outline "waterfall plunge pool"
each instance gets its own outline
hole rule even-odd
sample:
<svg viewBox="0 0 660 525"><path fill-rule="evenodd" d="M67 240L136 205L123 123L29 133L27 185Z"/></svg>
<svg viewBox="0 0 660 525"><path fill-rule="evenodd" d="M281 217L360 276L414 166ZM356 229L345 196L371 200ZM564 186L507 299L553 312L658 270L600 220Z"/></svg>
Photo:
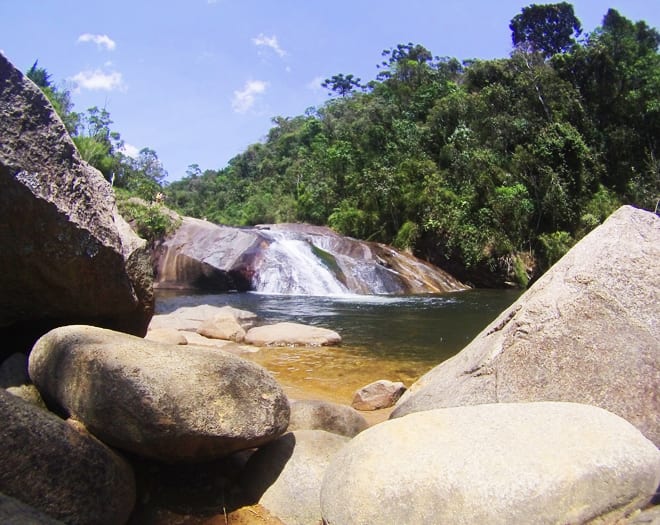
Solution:
<svg viewBox="0 0 660 525"><path fill-rule="evenodd" d="M401 381L408 387L421 375L461 350L491 321L519 297L519 290L475 290L433 295L396 296L384 295L339 295L331 296L273 295L256 293L196 294L159 290L156 296L156 313L168 313L180 307L207 304L219 306L228 305L256 313L264 324L286 321L296 322L333 329L343 337L341 347L288 348L267 348L244 356L270 370L292 398L318 398L349 404L356 389L379 379Z"/></svg>

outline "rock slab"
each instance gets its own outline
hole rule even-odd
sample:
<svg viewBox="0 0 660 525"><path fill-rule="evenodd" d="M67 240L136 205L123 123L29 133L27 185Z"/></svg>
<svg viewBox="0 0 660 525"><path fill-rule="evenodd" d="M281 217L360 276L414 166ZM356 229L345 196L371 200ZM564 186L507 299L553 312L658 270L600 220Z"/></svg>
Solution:
<svg viewBox="0 0 660 525"><path fill-rule="evenodd" d="M598 519L611 524L649 502L660 480L660 451L628 422L600 408L581 404L547 403L495 404L440 409L416 413L371 427L352 439L332 460L325 474L321 491L321 507L326 525L390 523L407 524L434 523L508 525L516 522L534 525L562 523L582 524Z"/></svg>
<svg viewBox="0 0 660 525"><path fill-rule="evenodd" d="M114 452L80 428L76 429L51 413L33 406L7 393L0 389L0 441L2 445L0 449L0 492L17 499L45 514L69 524L104 524L113 525L126 522L135 503L135 483L132 470L129 465ZM5 500L0 507L6 509L8 504Z"/></svg>
<svg viewBox="0 0 660 525"><path fill-rule="evenodd" d="M81 422L97 437L108 444L146 457L170 462L207 460L227 455L235 451L260 446L276 438L286 430L289 420L289 403L281 388L266 370L255 364L220 350L200 347L161 344L109 330L86 326L68 326L53 330L42 337L34 347L29 359L30 377L48 403L56 406L67 415Z"/></svg>
<svg viewBox="0 0 660 525"><path fill-rule="evenodd" d="M252 328L248 331L245 337L245 342L257 346L329 346L341 344L341 337L338 333L328 329L289 322L276 323L276 324L260 326Z"/></svg>
<svg viewBox="0 0 660 525"><path fill-rule="evenodd" d="M145 241L136 236L118 213L112 188L100 173L81 159L61 120L42 92L0 53L0 252L0 328L19 325L18 332L30 332L32 343L50 327L73 323L93 324L143 336L153 312L152 269Z"/></svg>
<svg viewBox="0 0 660 525"><path fill-rule="evenodd" d="M424 375L402 396L392 417L435 408L497 402L540 401L568 401L600 406L630 421L660 447L660 311L660 216L626 206L619 209L602 225L586 236L509 308L487 327L461 352Z"/></svg>

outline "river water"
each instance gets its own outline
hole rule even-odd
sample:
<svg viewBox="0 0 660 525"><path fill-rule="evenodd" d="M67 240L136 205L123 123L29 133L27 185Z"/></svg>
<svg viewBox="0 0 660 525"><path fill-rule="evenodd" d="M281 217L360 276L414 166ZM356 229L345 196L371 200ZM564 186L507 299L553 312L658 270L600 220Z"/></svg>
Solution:
<svg viewBox="0 0 660 525"><path fill-rule="evenodd" d="M509 290L469 290L445 294L405 296L365 295L310 296L294 295L274 295L254 293L237 293L213 295L184 295L167 291L157 292L156 313L167 313L179 307L206 304L222 306L228 305L256 313L264 323L288 321L319 326L337 331L343 338L342 346L333 348L266 348L245 356L269 369L292 397L303 398L318 397L349 404L356 389L378 379L401 381L408 386L422 374L459 351L503 310L516 300L521 292Z"/></svg>

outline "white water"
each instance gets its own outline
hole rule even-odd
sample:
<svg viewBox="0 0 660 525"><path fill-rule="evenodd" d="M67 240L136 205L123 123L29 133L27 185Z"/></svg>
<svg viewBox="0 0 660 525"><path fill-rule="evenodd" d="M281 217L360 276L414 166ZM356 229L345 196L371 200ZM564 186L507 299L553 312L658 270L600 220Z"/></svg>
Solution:
<svg viewBox="0 0 660 525"><path fill-rule="evenodd" d="M273 232L274 240L266 251L264 259L252 282L256 292L267 294L305 295L323 296L348 294L349 290L344 286L313 252L309 242L301 240L286 238L281 234Z"/></svg>

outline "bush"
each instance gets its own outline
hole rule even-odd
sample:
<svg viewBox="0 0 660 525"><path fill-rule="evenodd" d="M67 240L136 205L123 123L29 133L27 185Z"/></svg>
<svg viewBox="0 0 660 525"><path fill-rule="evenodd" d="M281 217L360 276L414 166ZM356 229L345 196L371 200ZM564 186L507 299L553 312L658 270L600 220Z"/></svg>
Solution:
<svg viewBox="0 0 660 525"><path fill-rule="evenodd" d="M177 229L180 224L180 220L172 216L163 205L156 203L148 203L134 198L126 200L119 200L117 204L120 213L136 232L141 237L153 244L157 240L162 238Z"/></svg>
<svg viewBox="0 0 660 525"><path fill-rule="evenodd" d="M554 264L572 247L575 242L569 233L564 231L557 231L550 234L543 234L538 237L543 252L545 267L546 269L550 267Z"/></svg>

